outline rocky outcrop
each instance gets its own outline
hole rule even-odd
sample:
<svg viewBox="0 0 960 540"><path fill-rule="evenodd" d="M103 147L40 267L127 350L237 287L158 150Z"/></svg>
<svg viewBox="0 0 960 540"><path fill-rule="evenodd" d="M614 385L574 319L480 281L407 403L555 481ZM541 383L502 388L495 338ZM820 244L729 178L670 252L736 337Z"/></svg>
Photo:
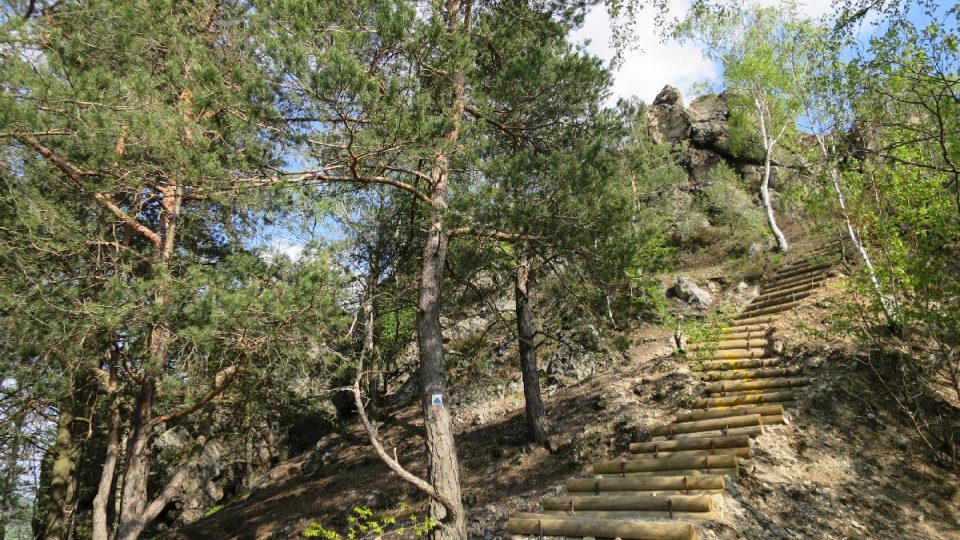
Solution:
<svg viewBox="0 0 960 540"><path fill-rule="evenodd" d="M657 96L647 112L652 135L657 142L664 144L677 144L689 138L691 131L691 124L689 116L684 108L682 96L679 90L671 86L667 85Z"/></svg>
<svg viewBox="0 0 960 540"><path fill-rule="evenodd" d="M733 148L730 122L729 97L726 93L704 95L695 99L685 109L680 91L668 85L661 91L646 111L652 137L659 143L677 145L685 149L682 163L689 175L690 182L694 187L709 182L710 171L720 163L726 163L752 185L759 185L760 176L758 167L762 162L762 152L759 145L741 144Z"/></svg>

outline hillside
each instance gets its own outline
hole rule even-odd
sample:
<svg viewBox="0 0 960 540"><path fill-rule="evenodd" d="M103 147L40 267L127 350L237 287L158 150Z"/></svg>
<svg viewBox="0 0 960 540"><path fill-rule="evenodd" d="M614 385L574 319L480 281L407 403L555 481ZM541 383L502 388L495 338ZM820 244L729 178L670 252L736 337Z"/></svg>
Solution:
<svg viewBox="0 0 960 540"><path fill-rule="evenodd" d="M754 445L753 467L728 484L715 521L700 523L701 538L960 538L960 485L957 473L934 463L917 430L906 423L891 397L883 391L855 343L832 338L828 329L837 307L846 301L842 271L775 324L787 347L780 357L788 366L798 366L812 382L786 414L786 424L768 427ZM684 360L673 353L673 330L649 326L629 330L630 348L625 357L574 384L545 394L547 410L556 427L555 453L523 442L523 397L517 392L456 412L457 437L471 538L502 538L508 517L516 511L533 511L544 497L562 494L565 478L590 475L592 462L621 458L629 442L650 440L650 429L688 408L699 377ZM313 450L273 469L270 483L207 518L178 531L169 538L299 538L312 519L329 526L342 525L355 504L390 511L403 499L418 507L423 502L377 460L358 425L346 434L324 437ZM379 432L387 448L396 448L400 461L421 474L422 453L418 406L409 404L391 409ZM690 273L702 282L712 277L734 299L736 281L714 269ZM315 471L307 463L323 460ZM673 308L687 310L679 301Z"/></svg>

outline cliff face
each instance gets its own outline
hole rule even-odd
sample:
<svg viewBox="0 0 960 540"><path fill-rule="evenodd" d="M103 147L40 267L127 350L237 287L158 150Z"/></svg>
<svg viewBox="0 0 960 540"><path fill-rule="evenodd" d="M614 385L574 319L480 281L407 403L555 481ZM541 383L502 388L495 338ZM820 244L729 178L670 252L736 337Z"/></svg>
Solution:
<svg viewBox="0 0 960 540"><path fill-rule="evenodd" d="M722 162L737 172L752 187L758 186L760 179L759 167L762 163L762 152L759 146L742 144L734 151L732 143L730 113L727 93L709 94L694 99L688 107L684 107L683 96L677 88L667 85L657 96L647 110L648 118L652 135L659 143L675 145L683 155L681 163L688 173L692 185L697 186L710 182L711 172Z"/></svg>
<svg viewBox="0 0 960 540"><path fill-rule="evenodd" d="M730 97L727 93L702 95L686 106L679 90L668 85L658 95L646 111L651 136L659 143L671 146L677 163L687 174L686 182L676 186L670 197L670 206L676 213L676 226L671 236L674 245L695 250L716 245L718 238L727 237L732 230L740 236L731 248L735 252L741 247L751 253L762 251L768 243L765 221L759 196L763 158L763 148L752 129L736 125L732 118ZM778 186L779 174L785 170L775 165L771 180L771 189L775 192ZM786 163L785 157L775 155L774 163ZM774 209L781 209L774 195Z"/></svg>

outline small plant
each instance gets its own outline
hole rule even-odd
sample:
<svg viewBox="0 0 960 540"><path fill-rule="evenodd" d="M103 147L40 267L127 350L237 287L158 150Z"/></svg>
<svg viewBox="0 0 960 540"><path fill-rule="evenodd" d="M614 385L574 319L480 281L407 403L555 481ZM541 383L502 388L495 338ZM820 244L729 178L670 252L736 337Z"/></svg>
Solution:
<svg viewBox="0 0 960 540"><path fill-rule="evenodd" d="M347 528L342 534L335 530L327 528L313 519L302 532L302 536L308 538L321 538L327 540L358 540L372 538L384 538L392 536L400 537L406 534L411 533L418 538L426 535L439 524L430 517L420 517L410 511L410 507L403 501L395 512L378 514L368 507L354 507L351 514L347 519ZM401 521L397 517L406 514L405 520Z"/></svg>

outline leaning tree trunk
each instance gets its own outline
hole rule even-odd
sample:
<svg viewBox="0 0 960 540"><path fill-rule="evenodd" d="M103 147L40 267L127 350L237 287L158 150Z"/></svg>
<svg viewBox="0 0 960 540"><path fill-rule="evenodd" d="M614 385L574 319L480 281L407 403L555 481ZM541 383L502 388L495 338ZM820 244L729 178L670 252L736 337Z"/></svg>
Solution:
<svg viewBox="0 0 960 540"><path fill-rule="evenodd" d="M768 124L769 112L765 99L758 95L754 95L754 102L759 124L764 151L764 172L760 187L762 202L765 208L768 225L777 242L778 250L782 253L786 253L789 248L787 240L777 223L769 191L769 186L772 170L772 156L774 147L786 128L786 123L776 136L771 132L772 126Z"/></svg>
<svg viewBox="0 0 960 540"><path fill-rule="evenodd" d="M521 247L518 251L517 267L515 275L515 304L519 349L520 365L523 385L528 433L532 440L552 450L549 439L550 427L541 397L534 335L533 312L530 304L529 261L526 253Z"/></svg>
<svg viewBox="0 0 960 540"><path fill-rule="evenodd" d="M761 193L762 201L765 207L768 224L776 240L779 252L786 253L789 248L787 240L777 223L774 212L769 190L769 185L771 174L771 158L769 149L766 153L764 168L764 173L761 185Z"/></svg>

